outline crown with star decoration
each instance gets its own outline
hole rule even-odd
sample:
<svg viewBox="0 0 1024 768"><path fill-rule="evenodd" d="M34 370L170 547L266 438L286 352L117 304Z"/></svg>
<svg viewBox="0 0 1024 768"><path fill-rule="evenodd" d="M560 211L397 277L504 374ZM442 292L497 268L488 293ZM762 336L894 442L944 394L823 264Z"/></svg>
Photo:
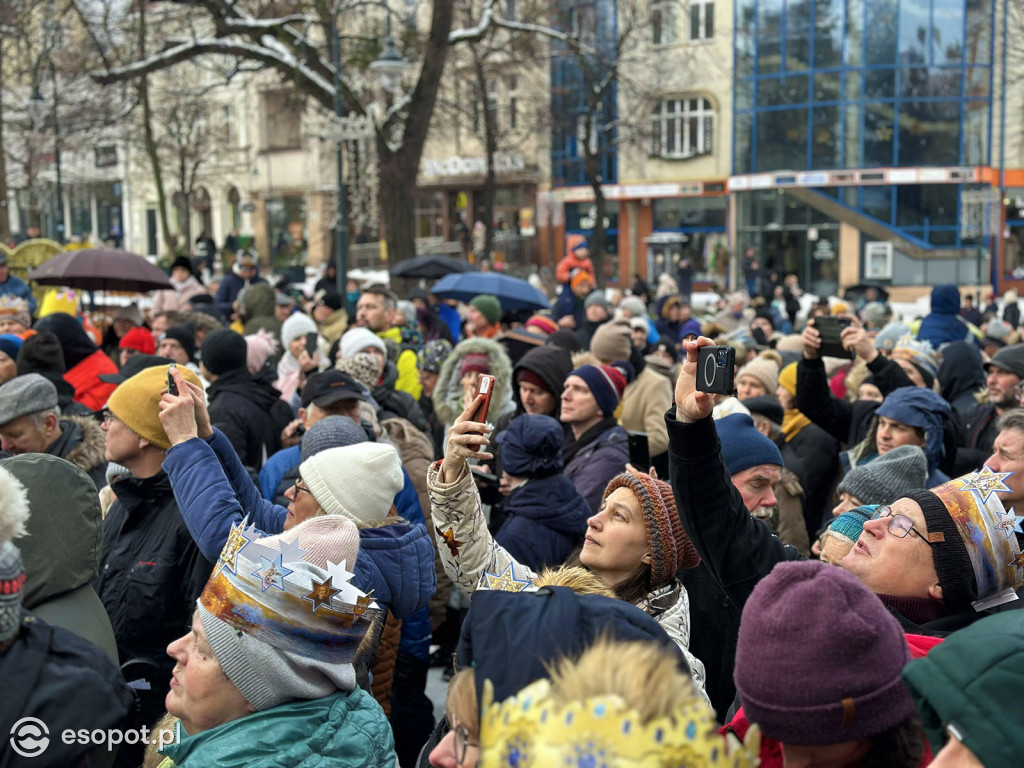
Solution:
<svg viewBox="0 0 1024 768"><path fill-rule="evenodd" d="M1024 583L1024 557L1015 533L1022 533L1021 524L1024 516L1018 516L1013 509L1006 512L999 495L1012 491L1005 483L1013 472L994 472L986 466L979 471L962 476L930 490L942 501L958 529L973 567L979 598L973 605L978 612L1018 598L1014 591Z"/></svg>
<svg viewBox="0 0 1024 768"><path fill-rule="evenodd" d="M760 736L757 726L751 726L742 745L733 733L724 738L718 732L713 712L704 701L695 696L689 704L674 711L670 717L658 717L647 722L617 694L593 696L558 707L551 698L552 686L549 680L540 678L503 702L494 702L491 680L485 681L480 736L481 759L479 768L549 768L556 766L570 768L676 768L680 766L700 766L728 768L755 768L758 764Z"/></svg>
<svg viewBox="0 0 1024 768"><path fill-rule="evenodd" d="M236 629L274 647L308 657L343 663L353 661L363 638L383 612L374 600L351 583L358 544L358 533L350 521L343 521L352 529L349 535L353 540L351 560L343 559L338 564L327 559L325 568L309 560L309 550L303 549L301 535L291 542L279 536L264 536L247 518L234 525L199 601L205 609Z"/></svg>

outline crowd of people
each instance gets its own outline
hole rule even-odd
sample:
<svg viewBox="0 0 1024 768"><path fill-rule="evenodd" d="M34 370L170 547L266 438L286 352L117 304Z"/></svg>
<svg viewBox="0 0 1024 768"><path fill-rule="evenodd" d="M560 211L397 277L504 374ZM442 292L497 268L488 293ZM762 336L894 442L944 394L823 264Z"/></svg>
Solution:
<svg viewBox="0 0 1024 768"><path fill-rule="evenodd" d="M1015 295L980 312L953 286L936 286L924 317L898 317L878 294L856 302L803 296L795 277L749 280L756 295L737 291L701 308L666 275L653 290L638 277L630 292L600 289L584 241L577 240L554 271L560 290L544 310L507 310L498 295L478 295L466 303L435 297L427 285L399 295L386 284L350 284L342 296L329 273L311 289L261 278L256 255L243 251L225 276L203 282L186 256L171 265L171 288L118 310L98 329L73 290L50 291L37 308L23 292L0 290L0 677L11 684L0 727L13 736L0 767L26 756L59 766L433 766L648 765L800 767L1018 766L1024 745L1011 695L1024 655L1022 517L1014 512L1024 496L1024 354ZM696 365L703 347L732 348L729 392L710 394ZM439 722L426 689L429 668L442 667L449 690ZM141 732L149 736L119 743L59 738L63 732ZM48 743L25 719L46 723Z"/></svg>

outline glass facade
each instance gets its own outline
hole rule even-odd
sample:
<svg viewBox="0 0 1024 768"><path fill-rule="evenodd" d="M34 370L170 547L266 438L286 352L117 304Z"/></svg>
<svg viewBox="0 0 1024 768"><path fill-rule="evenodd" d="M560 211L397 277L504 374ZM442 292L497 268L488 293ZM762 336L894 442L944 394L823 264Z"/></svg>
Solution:
<svg viewBox="0 0 1024 768"><path fill-rule="evenodd" d="M832 170L845 168L990 165L991 161L993 36L993 4L972 0L736 0L733 174L786 170ZM868 214L927 247L959 246L958 186L934 184L821 190L849 208Z"/></svg>

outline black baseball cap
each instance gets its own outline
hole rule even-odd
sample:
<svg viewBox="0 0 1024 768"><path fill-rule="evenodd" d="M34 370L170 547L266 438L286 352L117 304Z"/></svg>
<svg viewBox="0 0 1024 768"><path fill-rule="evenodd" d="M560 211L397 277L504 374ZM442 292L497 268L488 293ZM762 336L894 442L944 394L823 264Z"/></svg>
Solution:
<svg viewBox="0 0 1024 768"><path fill-rule="evenodd" d="M101 374L97 377L102 381L107 383L120 384L145 369L151 367L168 365L177 362L172 359L161 356L142 354L136 354L129 357L119 372L114 374Z"/></svg>
<svg viewBox="0 0 1024 768"><path fill-rule="evenodd" d="M304 408L308 408L310 404L315 404L320 407L324 407L345 399L356 399L366 401L362 386L348 374L334 369L315 374L309 377L301 393L301 403Z"/></svg>

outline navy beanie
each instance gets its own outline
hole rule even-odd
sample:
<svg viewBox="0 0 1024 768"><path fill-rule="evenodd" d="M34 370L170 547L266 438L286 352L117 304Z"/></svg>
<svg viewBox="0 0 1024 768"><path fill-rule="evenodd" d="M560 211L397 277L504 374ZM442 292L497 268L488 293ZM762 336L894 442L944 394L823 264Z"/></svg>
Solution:
<svg viewBox="0 0 1024 768"><path fill-rule="evenodd" d="M730 475L734 475L748 468L764 464L784 466L780 451L770 439L758 431L749 415L742 413L735 413L719 419L715 422L722 448L723 460Z"/></svg>
<svg viewBox="0 0 1024 768"><path fill-rule="evenodd" d="M626 375L619 368L603 364L588 364L580 367L572 371L568 376L578 376L584 380L594 397L602 413L605 418L612 417L620 404L627 381Z"/></svg>
<svg viewBox="0 0 1024 768"><path fill-rule="evenodd" d="M502 469L510 475L517 477L542 477L560 473L563 465L561 452L565 437L565 433L561 424L550 416L523 414L512 421L507 428L500 433L497 438L502 447L501 454Z"/></svg>

